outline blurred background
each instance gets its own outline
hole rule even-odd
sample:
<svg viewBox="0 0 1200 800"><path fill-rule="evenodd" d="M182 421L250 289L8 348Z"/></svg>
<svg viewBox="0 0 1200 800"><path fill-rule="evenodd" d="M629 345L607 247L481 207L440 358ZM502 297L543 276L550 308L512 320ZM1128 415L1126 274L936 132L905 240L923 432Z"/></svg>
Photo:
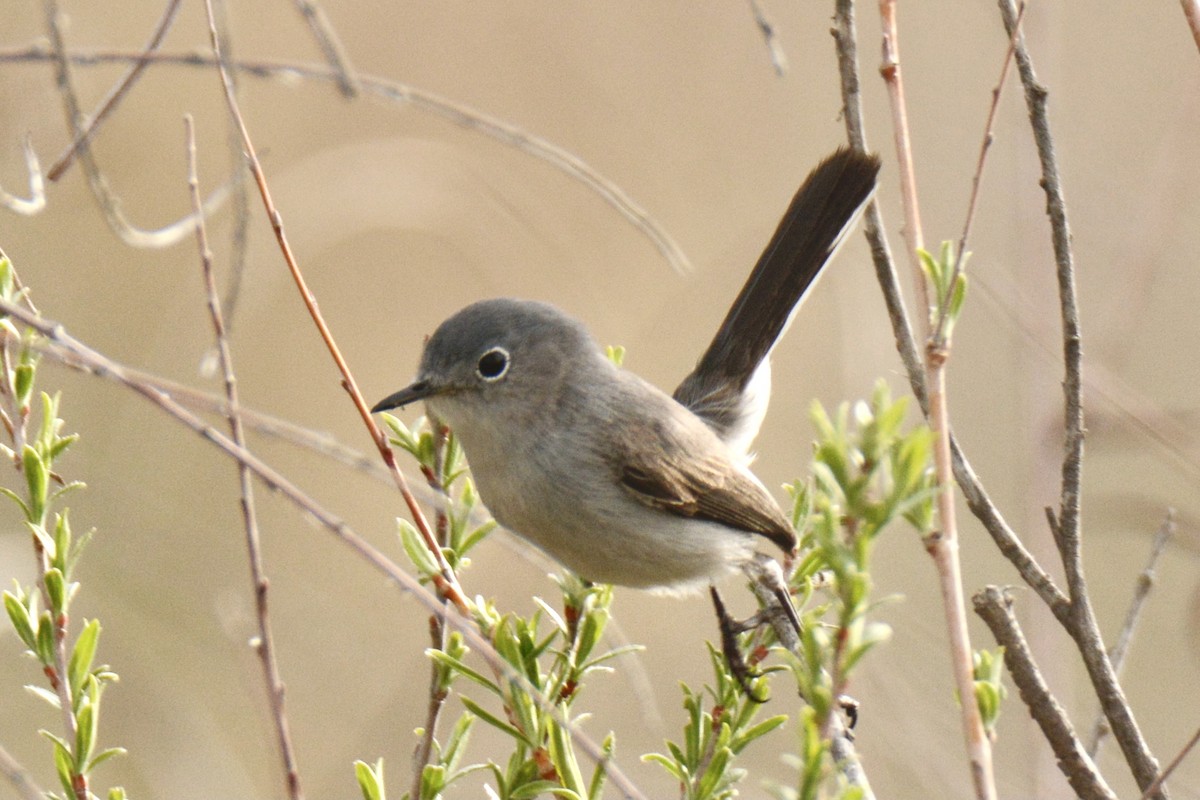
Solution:
<svg viewBox="0 0 1200 800"><path fill-rule="evenodd" d="M586 322L600 342L627 346L626 365L669 391L699 356L805 172L844 140L828 3L761 1L788 66L778 75L749 3L372 3L344 0L324 8L354 70L459 102L572 153L622 189L679 243L692 268L679 272L598 194L544 161L413 105L368 95L346 100L329 80L238 75L240 101L294 249L369 402L400 388L413 376L423 337L451 312L480 297L511 295L549 300ZM1084 511L1087 568L1104 633L1113 640L1166 508L1178 509L1179 533L1165 555L1125 670L1125 688L1155 755L1169 761L1200 723L1198 581L1200 325L1200 57L1176 2L1095 4L1033 3L1023 22L1049 105L1074 238L1088 383ZM137 797L282 797L283 791L258 663L248 643L256 627L232 462L126 390L47 362L39 386L63 391L67 428L82 435L62 470L90 488L69 498L76 529L98 529L83 565L75 616L102 618L101 657L122 675L107 695L102 743L131 750L99 774ZM1000 510L1056 576L1043 507L1057 504L1062 422L1058 300L1036 157L1016 76L1002 98L973 236L969 304L956 333L948 396L956 433ZM409 784L409 755L425 710L427 612L280 498L259 492L273 619L304 786L310 797L357 797L350 762L385 757L394 794ZM30 217L0 212L0 239L43 313L113 359L211 392L221 385L201 369L213 345L193 238L164 249L131 249L110 232L77 164L48 190L45 211ZM894 638L868 658L851 689L862 705L857 745L881 798L968 796L969 790L932 567L915 533L897 524L878 545L876 582ZM901 50L927 242L959 238L989 103L1007 45L995 4L933 0L900 8ZM808 407L866 398L879 377L908 392L862 235L846 246L775 353L775 391L755 470L771 488L806 474L812 438ZM246 265L231 329L242 402L368 451L370 444L287 274L257 198L251 198ZM202 187L211 192L235 170L217 73L197 66L152 65L95 138L94 156L132 223L155 229L189 212L182 115L195 115ZM615 612L623 636L648 648L586 687L587 730L598 739L616 727L618 761L653 798L675 796L674 781L637 757L681 735L680 679L696 687L711 674L702 640L716 635L709 602L618 590ZM25 136L47 166L69 142L51 63L19 55L48 35L43 7L11 4L0 43L0 185L26 197ZM398 560L394 518L405 511L394 489L354 469L261 435L252 448ZM0 742L48 787L56 785L40 727L55 728L54 714L19 688L41 678L6 624L0 632ZM291 3L226 3L233 58L321 64L313 36ZM1070 797L1052 756L1013 692L1003 715L996 767L1003 798ZM71 53L138 53L164 10L161 2L63 3L65 45ZM527 614L534 595L558 602L547 563L503 533L477 550L465 587ZM897 255L901 218L874 3L860 8L860 54L868 136L885 161L879 201ZM1048 680L1080 731L1090 731L1096 707L1074 648L1024 588L1015 595ZM966 591L1019 582L978 524L962 509ZM797 749L791 725L746 752L743 797L767 796L762 780L795 781L779 755ZM34 560L16 512L0 515L0 580L30 582ZM202 3L186 0L161 49L168 53L208 52ZM84 110L92 111L127 67L107 62L71 70ZM235 212L226 203L209 224L222 284L227 288ZM1100 764L1122 797L1137 794L1111 742ZM1200 759L1192 756L1172 783L1176 797L1200 797ZM481 728L469 757L503 756ZM991 644L985 628L972 620L975 646ZM794 710L782 691L771 711Z"/></svg>

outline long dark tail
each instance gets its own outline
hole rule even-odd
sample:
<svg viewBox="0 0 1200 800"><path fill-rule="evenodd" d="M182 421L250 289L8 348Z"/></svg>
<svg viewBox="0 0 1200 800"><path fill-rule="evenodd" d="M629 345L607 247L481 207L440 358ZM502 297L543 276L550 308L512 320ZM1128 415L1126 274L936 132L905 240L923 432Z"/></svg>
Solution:
<svg viewBox="0 0 1200 800"><path fill-rule="evenodd" d="M709 346L694 369L675 390L674 398L707 421L723 437L739 425L747 412L745 394L750 381L790 321L791 316L872 195L881 163L877 155L841 148L813 169L799 188L770 241Z"/></svg>

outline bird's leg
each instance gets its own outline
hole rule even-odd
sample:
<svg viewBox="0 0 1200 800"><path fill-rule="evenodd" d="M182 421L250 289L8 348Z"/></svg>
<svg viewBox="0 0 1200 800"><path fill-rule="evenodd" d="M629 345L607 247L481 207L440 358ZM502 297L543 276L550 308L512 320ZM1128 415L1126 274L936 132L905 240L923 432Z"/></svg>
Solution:
<svg viewBox="0 0 1200 800"><path fill-rule="evenodd" d="M743 621L734 620L729 614L716 587L710 585L710 593L718 619L723 653L732 674L747 697L755 703L763 703L768 698L754 694L749 681L758 676L747 664L738 645L737 638L739 634L756 628L765 622L761 612Z"/></svg>

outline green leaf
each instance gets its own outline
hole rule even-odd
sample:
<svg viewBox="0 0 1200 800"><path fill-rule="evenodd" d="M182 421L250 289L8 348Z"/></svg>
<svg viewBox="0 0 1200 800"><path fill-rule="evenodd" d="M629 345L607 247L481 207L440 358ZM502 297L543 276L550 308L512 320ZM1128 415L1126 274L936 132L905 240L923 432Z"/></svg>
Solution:
<svg viewBox="0 0 1200 800"><path fill-rule="evenodd" d="M788 720L788 716L782 714L771 717L752 726L740 732L734 739L731 748L734 754L738 754L749 744L785 724Z"/></svg>
<svg viewBox="0 0 1200 800"><path fill-rule="evenodd" d="M556 782L544 780L536 780L516 788L509 796L512 800L531 800L543 794L550 794L571 800L582 800L576 792L561 786Z"/></svg>
<svg viewBox="0 0 1200 800"><path fill-rule="evenodd" d="M679 760L674 760L662 754L656 753L650 753L642 755L641 760L645 763L656 763L663 767L673 778L682 783L688 781L688 773Z"/></svg>
<svg viewBox="0 0 1200 800"><path fill-rule="evenodd" d="M41 686L29 685L25 685L24 688L27 692L36 697L43 700L56 709L60 709L61 705L60 700L57 694Z"/></svg>
<svg viewBox="0 0 1200 800"><path fill-rule="evenodd" d="M615 734L611 732L605 738L601 745L601 757L596 764L591 781L588 788L587 800L600 800L602 795L607 776L605 767L615 750Z"/></svg>
<svg viewBox="0 0 1200 800"><path fill-rule="evenodd" d="M503 732L518 742L524 743L530 747L537 747L536 743L529 741L523 733L512 725L500 719L483 708L478 703L466 696L460 696L461 703L476 716L488 724Z"/></svg>
<svg viewBox="0 0 1200 800"><path fill-rule="evenodd" d="M36 371L35 364L24 363L16 366L13 371L14 396L20 408L27 408L33 390Z"/></svg>
<svg viewBox="0 0 1200 800"><path fill-rule="evenodd" d="M355 774L363 795L364 800L386 800L385 795L383 768L383 759L379 758L373 767L360 760L354 762Z"/></svg>
<svg viewBox="0 0 1200 800"><path fill-rule="evenodd" d="M66 611L67 590L62 572L56 567L47 571L43 576L49 602L53 611L60 613Z"/></svg>
<svg viewBox="0 0 1200 800"><path fill-rule="evenodd" d="M36 650L36 638L29 608L16 596L6 590L3 594L3 602L14 629L18 636L29 650Z"/></svg>
<svg viewBox="0 0 1200 800"><path fill-rule="evenodd" d="M98 620L92 620L85 623L77 639L72 651L68 667L69 678L73 697L78 691L86 677L91 671L101 629Z"/></svg>
<svg viewBox="0 0 1200 800"><path fill-rule="evenodd" d="M54 654L55 642L54 625L49 611L44 611L39 616L36 640L37 646L35 651L39 659L44 666L54 665Z"/></svg>
<svg viewBox="0 0 1200 800"><path fill-rule="evenodd" d="M74 771L73 760L68 746L59 738L43 730L39 731L52 741L54 746L54 758L56 770L60 782L66 793L66 797L72 798L76 796L74 790Z"/></svg>
<svg viewBox="0 0 1200 800"><path fill-rule="evenodd" d="M99 709L97 704L89 701L82 702L76 714L76 768L81 772L92 756L95 748L99 719Z"/></svg>
<svg viewBox="0 0 1200 800"><path fill-rule="evenodd" d="M486 676L467 666L464 662L444 651L429 648L424 652L428 657L448 667L454 672L463 676L499 695L500 691L498 686Z"/></svg>
<svg viewBox="0 0 1200 800"><path fill-rule="evenodd" d="M127 796L123 787L112 787L108 793L108 800L127 800Z"/></svg>
<svg viewBox="0 0 1200 800"><path fill-rule="evenodd" d="M427 576L439 574L440 570L435 558L426 545L424 539L412 523L403 518L397 518L399 533L403 547L410 560L421 574Z"/></svg>
<svg viewBox="0 0 1200 800"><path fill-rule="evenodd" d="M121 747L112 747L103 750L90 760L86 767L86 771L90 773L96 767L106 761L114 757L126 754L126 749Z"/></svg>
<svg viewBox="0 0 1200 800"><path fill-rule="evenodd" d="M30 510L24 499L8 488L0 486L0 494L6 496L14 501L18 505L25 516L28 520L30 517Z"/></svg>
<svg viewBox="0 0 1200 800"><path fill-rule="evenodd" d="M33 523L41 523L44 518L49 487L49 472L42 458L32 446L26 445L23 450L22 457L23 469L26 479L29 501L29 521Z"/></svg>

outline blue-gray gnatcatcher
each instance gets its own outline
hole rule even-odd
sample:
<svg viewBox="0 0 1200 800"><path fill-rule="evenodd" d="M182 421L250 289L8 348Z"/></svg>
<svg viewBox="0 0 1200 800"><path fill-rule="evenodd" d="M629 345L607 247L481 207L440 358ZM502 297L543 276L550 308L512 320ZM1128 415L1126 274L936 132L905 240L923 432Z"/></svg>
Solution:
<svg viewBox="0 0 1200 800"><path fill-rule="evenodd" d="M424 400L431 415L448 425L461 440L481 497L498 521L588 580L669 591L702 588L733 569L748 569L756 560L756 545L768 539L790 555L797 541L787 516L749 468L747 450L762 421L769 393L769 354L805 294L872 194L880 164L876 156L842 148L821 162L806 178L705 354L671 396L611 363L580 323L545 303L510 299L487 300L470 305L444 321L426 343L415 382L376 404L374 413Z"/></svg>

